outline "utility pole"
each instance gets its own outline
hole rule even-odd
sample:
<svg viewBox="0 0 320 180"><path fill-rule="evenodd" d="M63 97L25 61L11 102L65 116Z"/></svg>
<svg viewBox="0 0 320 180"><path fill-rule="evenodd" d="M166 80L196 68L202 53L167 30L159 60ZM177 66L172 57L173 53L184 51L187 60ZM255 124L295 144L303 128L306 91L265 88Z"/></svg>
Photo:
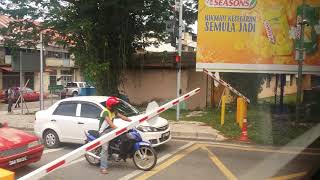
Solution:
<svg viewBox="0 0 320 180"><path fill-rule="evenodd" d="M177 74L177 97L180 97L181 91L181 64L182 40L182 35L183 21L182 17L183 5L183 0L180 0L179 7L179 29L178 46L178 50L179 62L177 62L178 67ZM180 113L180 106L178 102L177 106L176 117L177 121L179 121Z"/></svg>
<svg viewBox="0 0 320 180"><path fill-rule="evenodd" d="M23 96L23 92L25 88L24 89L23 82L23 78L22 63L22 50L21 48L19 53L20 53L19 61L21 62L19 62L20 68L19 67L20 71L20 92L19 90L20 94L21 108L21 113L22 115L24 111L23 110L23 102L24 104L23 100L24 102Z"/></svg>
<svg viewBox="0 0 320 180"><path fill-rule="evenodd" d="M44 108L43 95L44 91L43 84L43 36L41 31L40 34L40 110L43 110Z"/></svg>
<svg viewBox="0 0 320 180"><path fill-rule="evenodd" d="M300 29L300 46L297 50L296 56L298 56L298 58L296 58L298 61L298 76L297 89L296 106L296 121L297 123L300 119L300 113L302 88L302 69L305 51L304 46L304 26L308 23L305 19L305 0L303 0L302 9L302 16L300 21L298 21Z"/></svg>

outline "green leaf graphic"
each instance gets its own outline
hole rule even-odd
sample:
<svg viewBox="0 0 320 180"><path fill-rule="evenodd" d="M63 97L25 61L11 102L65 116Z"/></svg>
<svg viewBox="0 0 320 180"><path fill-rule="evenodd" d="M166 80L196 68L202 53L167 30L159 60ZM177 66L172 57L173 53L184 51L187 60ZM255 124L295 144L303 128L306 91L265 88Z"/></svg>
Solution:
<svg viewBox="0 0 320 180"><path fill-rule="evenodd" d="M250 5L250 7L254 7L256 4L256 0L251 0Z"/></svg>

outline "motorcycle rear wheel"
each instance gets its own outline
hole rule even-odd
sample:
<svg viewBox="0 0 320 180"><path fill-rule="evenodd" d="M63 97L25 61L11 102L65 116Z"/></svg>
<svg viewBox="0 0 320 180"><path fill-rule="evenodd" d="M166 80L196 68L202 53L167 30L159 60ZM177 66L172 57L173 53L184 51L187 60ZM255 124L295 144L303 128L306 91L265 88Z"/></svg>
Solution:
<svg viewBox="0 0 320 180"><path fill-rule="evenodd" d="M85 156L85 158L90 165L99 166L100 164L100 159L98 159L94 157L87 154L83 155ZM95 155L100 157L101 149L101 147L99 147L95 149L90 151L91 153L95 154Z"/></svg>

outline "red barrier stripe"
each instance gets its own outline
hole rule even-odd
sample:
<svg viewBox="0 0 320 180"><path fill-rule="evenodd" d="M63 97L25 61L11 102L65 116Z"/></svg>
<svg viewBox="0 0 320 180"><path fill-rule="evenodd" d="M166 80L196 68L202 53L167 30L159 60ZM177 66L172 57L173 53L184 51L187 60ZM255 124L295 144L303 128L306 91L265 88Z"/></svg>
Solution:
<svg viewBox="0 0 320 180"><path fill-rule="evenodd" d="M180 100L177 100L171 104L176 105L179 101Z"/></svg>
<svg viewBox="0 0 320 180"><path fill-rule="evenodd" d="M208 73L209 72L205 69L204 68L204 72Z"/></svg>
<svg viewBox="0 0 320 180"><path fill-rule="evenodd" d="M124 128L116 132L116 136L118 136L118 135L123 133L123 132L127 131L127 128Z"/></svg>
<svg viewBox="0 0 320 180"><path fill-rule="evenodd" d="M159 113L165 110L165 108L162 108L158 110L157 113Z"/></svg>
<svg viewBox="0 0 320 180"><path fill-rule="evenodd" d="M190 95L186 95L185 97L184 95L184 99L188 99L186 98L190 97Z"/></svg>
<svg viewBox="0 0 320 180"><path fill-rule="evenodd" d="M93 149L99 145L100 145L101 142L99 142L101 141L97 142L86 148L86 151L89 151Z"/></svg>
<svg viewBox="0 0 320 180"><path fill-rule="evenodd" d="M143 118L139 120L140 123L148 119L148 116L147 116L143 117Z"/></svg>
<svg viewBox="0 0 320 180"><path fill-rule="evenodd" d="M57 168L63 165L64 163L65 165L65 160L63 160L54 165L46 169L47 174L48 173Z"/></svg>
<svg viewBox="0 0 320 180"><path fill-rule="evenodd" d="M199 89L195 91L196 93L200 91L200 89Z"/></svg>

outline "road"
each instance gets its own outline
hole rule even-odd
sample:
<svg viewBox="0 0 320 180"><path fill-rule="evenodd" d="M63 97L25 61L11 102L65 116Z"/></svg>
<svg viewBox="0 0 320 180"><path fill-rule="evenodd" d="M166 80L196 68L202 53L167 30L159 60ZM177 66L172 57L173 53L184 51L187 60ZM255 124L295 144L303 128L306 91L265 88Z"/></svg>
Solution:
<svg viewBox="0 0 320 180"><path fill-rule="evenodd" d="M43 178L43 180L60 180L83 179L97 180L105 178L112 179L136 179L140 180L145 179L157 180L170 179L198 180L203 179L268 179L274 180L279 179L300 179L304 178L309 179L310 175L316 167L320 167L320 150L316 149L306 150L303 152L297 153L295 149L278 149L271 147L266 147L226 144L214 143L196 142L173 140L167 144L157 148L156 149L159 158L157 166L151 171L145 172L137 170L131 160L124 162L111 162L110 167L110 173L106 175L100 174L99 168L89 165L82 157L69 165L63 167ZM80 146L67 144L58 149L45 150L42 160L39 162L20 169L16 170L16 176L18 178L75 149Z"/></svg>

